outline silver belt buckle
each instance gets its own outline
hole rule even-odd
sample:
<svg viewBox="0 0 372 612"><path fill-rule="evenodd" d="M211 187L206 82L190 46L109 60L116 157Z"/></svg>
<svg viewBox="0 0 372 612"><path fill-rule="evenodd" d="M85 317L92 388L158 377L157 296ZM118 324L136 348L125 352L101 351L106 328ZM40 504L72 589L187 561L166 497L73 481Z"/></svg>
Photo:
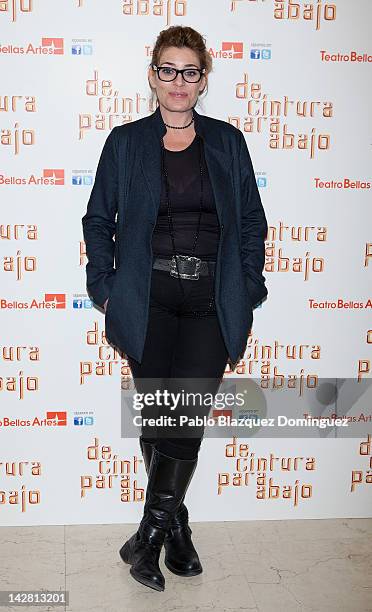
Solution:
<svg viewBox="0 0 372 612"><path fill-rule="evenodd" d="M174 256L172 257L171 262L170 275L172 276L190 280L199 280L199 271L201 263L201 259L197 257L177 254L178 266L180 270L180 274L178 274L177 268L177 264Z"/></svg>

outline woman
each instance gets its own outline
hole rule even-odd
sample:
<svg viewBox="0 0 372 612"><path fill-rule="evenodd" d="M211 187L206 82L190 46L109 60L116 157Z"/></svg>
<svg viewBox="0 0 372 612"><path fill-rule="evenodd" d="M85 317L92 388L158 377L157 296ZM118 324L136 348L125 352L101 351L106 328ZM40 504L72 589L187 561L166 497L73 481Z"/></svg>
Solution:
<svg viewBox="0 0 372 612"><path fill-rule="evenodd" d="M161 391L216 393L228 362L234 368L245 349L253 318L252 309L267 296L265 279L262 275L267 224L257 187L249 153L242 132L226 122L201 115L194 108L200 95L206 90L212 62L203 37L192 28L176 25L159 33L147 77L159 105L151 116L114 128L108 136L101 155L86 215L82 218L87 255L87 291L97 305L104 306L107 339L127 356L137 392ZM176 426L166 426L159 430L143 425L140 443L148 476L144 513L137 532L122 546L120 554L136 580L156 590L164 590L165 580L159 566L159 554L164 543L166 567L178 575L189 576L201 573L202 567L191 538L187 509L183 501L196 467L203 431L202 426L186 434L177 419ZM207 415L209 410L201 401L197 406L177 405L177 412L158 396L156 407L144 407L141 416Z"/></svg>

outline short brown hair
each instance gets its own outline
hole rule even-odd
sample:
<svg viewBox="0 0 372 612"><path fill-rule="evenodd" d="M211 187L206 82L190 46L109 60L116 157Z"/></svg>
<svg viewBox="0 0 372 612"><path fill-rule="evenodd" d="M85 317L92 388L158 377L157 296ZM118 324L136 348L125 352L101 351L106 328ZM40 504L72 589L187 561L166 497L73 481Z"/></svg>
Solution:
<svg viewBox="0 0 372 612"><path fill-rule="evenodd" d="M212 58L206 47L206 40L201 34L191 27L179 25L174 25L160 32L156 40L154 47L151 61L149 67L153 65L158 65L162 52L169 47L187 47L193 50L198 56L201 69L205 69L205 74L208 75L212 70ZM207 84L202 93L208 90L208 84Z"/></svg>

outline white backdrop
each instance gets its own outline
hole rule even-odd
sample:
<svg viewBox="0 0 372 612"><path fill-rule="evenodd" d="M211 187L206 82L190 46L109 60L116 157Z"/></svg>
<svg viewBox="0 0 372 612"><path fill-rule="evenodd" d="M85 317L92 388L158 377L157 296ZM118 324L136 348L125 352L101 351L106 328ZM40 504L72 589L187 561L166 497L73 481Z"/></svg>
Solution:
<svg viewBox="0 0 372 612"><path fill-rule="evenodd" d="M169 25L185 24L200 30L215 61L207 96L197 108L199 112L233 123L245 133L269 226L265 274L270 297L254 314L252 334L243 360L235 372L226 371L226 377L253 377L259 386L261 376L280 374L296 383L309 377L342 377L362 382L371 378L372 343L371 296L372 245L371 184L371 80L372 52L369 29L372 17L371 1L298 2L263 0L173 0L169 1L15 0L0 2L0 130L1 259L0 468L0 523L12 525L134 522L141 518L146 476L137 440L120 438L120 386L130 372L126 363L105 343L103 314L90 303L85 288L85 248L81 226L102 146L111 128L152 113L146 70L157 34ZM362 435L341 439L315 431L312 439L272 439L268 436L236 440L249 449L231 448L232 439L204 439L197 469L187 498L192 521L372 516L372 409L364 399L350 401L350 414L362 416L366 423ZM270 454L281 459L263 471L239 457L270 458Z"/></svg>

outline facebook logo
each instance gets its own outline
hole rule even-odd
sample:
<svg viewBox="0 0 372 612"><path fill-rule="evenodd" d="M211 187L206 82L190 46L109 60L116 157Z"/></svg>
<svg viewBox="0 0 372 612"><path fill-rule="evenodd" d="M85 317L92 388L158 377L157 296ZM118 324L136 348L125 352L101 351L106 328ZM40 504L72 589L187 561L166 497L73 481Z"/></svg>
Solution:
<svg viewBox="0 0 372 612"><path fill-rule="evenodd" d="M251 49L250 54L251 59L259 59L260 57L260 50L258 49Z"/></svg>
<svg viewBox="0 0 372 612"><path fill-rule="evenodd" d="M73 308L76 309L82 309L83 307L83 300L81 299L74 299L73 302Z"/></svg>
<svg viewBox="0 0 372 612"><path fill-rule="evenodd" d="M72 178L72 184L75 185L81 185L82 183L82 177L79 175L73 175Z"/></svg>
<svg viewBox="0 0 372 612"><path fill-rule="evenodd" d="M81 45L72 45L72 54L77 55L81 55L82 51L82 49Z"/></svg>
<svg viewBox="0 0 372 612"><path fill-rule="evenodd" d="M74 425L78 425L79 426L83 425L83 417L74 417Z"/></svg>

